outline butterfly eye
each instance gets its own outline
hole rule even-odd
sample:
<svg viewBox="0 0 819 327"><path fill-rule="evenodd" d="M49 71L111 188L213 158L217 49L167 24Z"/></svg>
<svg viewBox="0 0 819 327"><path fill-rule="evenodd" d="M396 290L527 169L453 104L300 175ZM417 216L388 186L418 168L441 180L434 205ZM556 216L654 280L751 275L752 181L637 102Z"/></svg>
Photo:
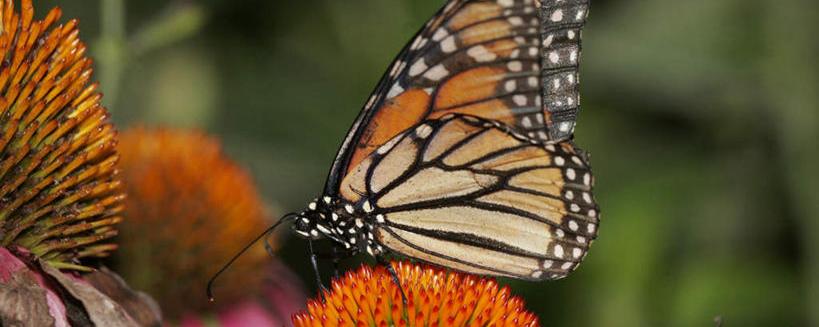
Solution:
<svg viewBox="0 0 819 327"><path fill-rule="evenodd" d="M293 223L291 227L294 231L303 236L307 236L310 234L311 226L311 221L309 218L302 216L297 219L295 223Z"/></svg>

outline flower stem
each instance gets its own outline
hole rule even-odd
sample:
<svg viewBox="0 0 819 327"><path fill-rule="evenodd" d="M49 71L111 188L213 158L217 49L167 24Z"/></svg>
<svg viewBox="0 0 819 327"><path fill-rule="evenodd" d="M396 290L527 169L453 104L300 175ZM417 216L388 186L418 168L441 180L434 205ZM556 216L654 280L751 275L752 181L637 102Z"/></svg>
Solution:
<svg viewBox="0 0 819 327"><path fill-rule="evenodd" d="M800 225L799 231L803 249L805 308L809 314L808 321L810 326L819 326L819 295L819 220L815 219L819 206L815 185L819 185L819 153L816 149L816 142L819 138L819 98L815 89L819 82L815 60L818 55L813 31L819 30L819 24L811 16L819 10L819 5L814 1L786 0L767 2L764 28L767 53L763 60L762 69L769 100L769 108L778 140L782 167L791 207ZM795 28L793 22L801 22L799 28Z"/></svg>
<svg viewBox="0 0 819 327"><path fill-rule="evenodd" d="M106 97L102 100L111 112L115 111L117 99L119 92L121 76L125 64L127 52L126 50L125 15L125 5L124 0L100 0L101 24L101 35L98 41L97 51L98 65L100 72L99 77L101 84L106 86L104 90Z"/></svg>

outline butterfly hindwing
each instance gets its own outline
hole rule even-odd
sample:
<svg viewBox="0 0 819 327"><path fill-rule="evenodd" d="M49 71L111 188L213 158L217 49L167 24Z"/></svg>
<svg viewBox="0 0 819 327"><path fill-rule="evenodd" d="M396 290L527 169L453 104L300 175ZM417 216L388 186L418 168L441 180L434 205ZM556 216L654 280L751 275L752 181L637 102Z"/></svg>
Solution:
<svg viewBox="0 0 819 327"><path fill-rule="evenodd" d="M365 159L341 183L341 196L354 204L365 196L382 218L373 224L374 237L383 246L395 252L418 259L469 272L538 280L559 278L576 268L596 235L598 210L591 193L593 181L587 161L571 143L546 144L511 131L504 125L472 116L450 115L438 119L425 121L389 141Z"/></svg>
<svg viewBox="0 0 819 327"><path fill-rule="evenodd" d="M389 68L352 127L339 151L328 179L326 192L332 194L338 192L338 183L375 150L405 130L427 119L433 119L456 113L475 116L503 123L513 130L530 138L555 144L571 137L579 105L578 86L578 65L580 58L580 30L585 22L589 0L454 0L448 2L405 47Z"/></svg>

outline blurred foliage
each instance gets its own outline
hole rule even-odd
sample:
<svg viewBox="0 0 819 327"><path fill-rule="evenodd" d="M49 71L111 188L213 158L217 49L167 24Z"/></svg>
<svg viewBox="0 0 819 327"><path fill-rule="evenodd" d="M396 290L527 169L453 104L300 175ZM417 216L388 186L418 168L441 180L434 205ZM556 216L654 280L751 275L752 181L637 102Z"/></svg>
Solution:
<svg viewBox="0 0 819 327"><path fill-rule="evenodd" d="M552 325L657 326L709 326L718 315L730 326L819 325L819 199L814 188L819 182L819 137L817 41L819 2L808 0L646 0L594 0L584 38L582 77L583 104L575 142L592 153L603 217L600 236L583 266L567 280L538 284L510 281L529 303L529 307ZM84 38L109 42L112 34L118 50L96 49L101 78L106 79L102 91L113 90L115 97L105 99L121 127L139 122L200 127L222 136L227 151L252 171L270 204L296 211L320 192L331 161L350 123L394 55L422 23L441 5L442 0L167 1L151 0L122 2L121 21L101 23L106 0L98 8L85 1L61 2L68 16L81 17ZM289 236L285 260L310 282L305 242ZM115 24L113 33L99 28Z"/></svg>

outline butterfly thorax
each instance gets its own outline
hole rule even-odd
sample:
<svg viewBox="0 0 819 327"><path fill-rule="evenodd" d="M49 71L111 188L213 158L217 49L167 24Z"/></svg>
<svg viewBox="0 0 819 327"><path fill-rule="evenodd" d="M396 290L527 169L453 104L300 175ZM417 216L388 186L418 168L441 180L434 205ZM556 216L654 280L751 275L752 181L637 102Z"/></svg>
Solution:
<svg viewBox="0 0 819 327"><path fill-rule="evenodd" d="M311 240L330 239L352 252L366 252L372 255L376 255L382 252L383 248L374 239L372 224L380 219L379 215L373 214L369 203L358 205L339 199L328 196L324 196L309 203L306 209L298 215L298 219L292 229L301 237Z"/></svg>

